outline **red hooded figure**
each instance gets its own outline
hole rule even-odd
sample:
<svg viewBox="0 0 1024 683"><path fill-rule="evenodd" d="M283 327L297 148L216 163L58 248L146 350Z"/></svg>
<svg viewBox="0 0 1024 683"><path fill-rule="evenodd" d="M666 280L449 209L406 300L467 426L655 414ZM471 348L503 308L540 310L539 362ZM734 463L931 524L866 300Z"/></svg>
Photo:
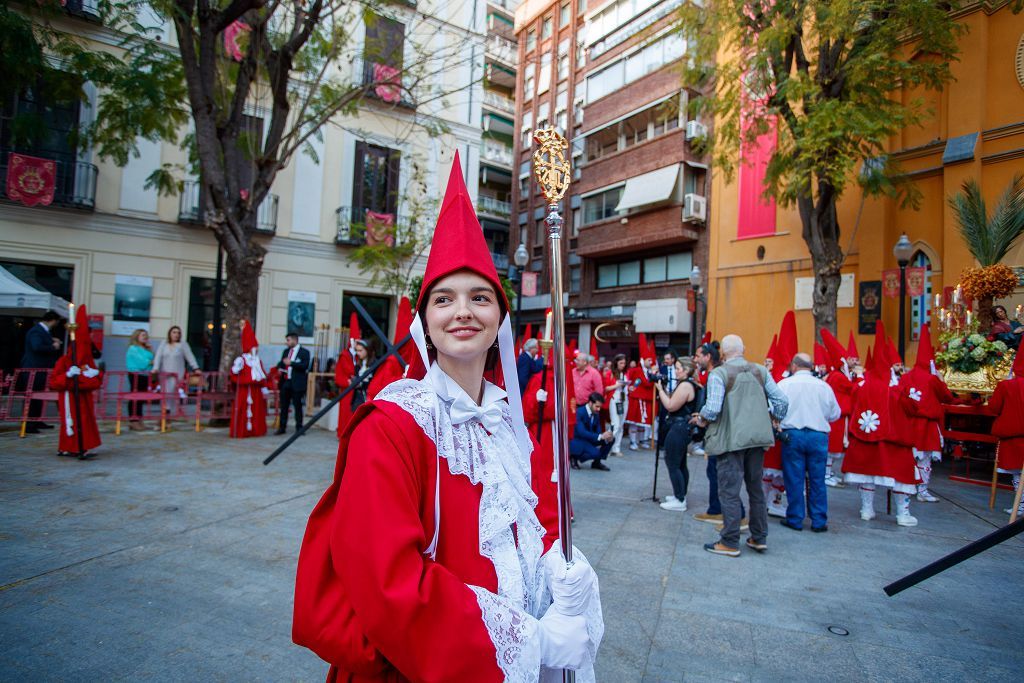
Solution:
<svg viewBox="0 0 1024 683"><path fill-rule="evenodd" d="M1000 470L1019 473L1024 465L1024 352L1018 350L1015 357L1011 377L999 382L988 403L989 410L997 416L992 427L992 435L999 437L997 464Z"/></svg>
<svg viewBox="0 0 1024 683"><path fill-rule="evenodd" d="M355 353L354 349L355 341L361 338L357 315L354 311L350 316L349 327L349 341L347 347L341 351L335 367L335 384L340 392L349 386L355 374ZM352 415L351 403L352 391L339 401L338 408L337 434L340 439Z"/></svg>
<svg viewBox="0 0 1024 683"><path fill-rule="evenodd" d="M389 355L378 368L371 381L367 393L367 397L370 401L386 386L404 376L405 369L394 355ZM394 339L392 343L396 344L409 334L411 324L413 316L409 299L403 296L399 302ZM412 361L416 352L415 344L410 340L397 350L407 367Z"/></svg>
<svg viewBox="0 0 1024 683"><path fill-rule="evenodd" d="M651 347L645 335L641 333L639 346L640 352L640 361L638 365L627 370L627 378L631 384L627 398L628 404L625 422L644 429L644 434L642 438L646 441L649 437L646 428L652 428L654 423L654 384L649 378L644 362L651 361L654 368L658 368L656 358L651 352ZM632 447L636 447L636 434L630 433ZM670 367L669 372L675 372Z"/></svg>
<svg viewBox="0 0 1024 683"><path fill-rule="evenodd" d="M66 354L59 358L51 372L49 381L51 389L58 391L58 407L61 418L60 423L58 453L84 457L87 451L97 448L101 443L94 409L95 401L95 391L101 387L102 377L93 360L86 307L82 305L76 310L76 339L73 357L70 345Z"/></svg>
<svg viewBox="0 0 1024 683"><path fill-rule="evenodd" d="M292 638L331 664L327 680L350 683L416 681L489 682L538 678L544 657L537 655L545 605L540 557L557 538L555 485L530 476L533 442L524 424L508 305L466 187L456 154L439 214L411 332L417 350L403 380L394 381L356 411L341 438L333 481L309 518L298 561ZM484 378L479 399L470 398L440 366L424 315L440 294L433 290L446 276L468 271L486 280L502 309L496 349L488 352L487 366L504 378L505 391Z"/></svg>
<svg viewBox="0 0 1024 683"><path fill-rule="evenodd" d="M266 434L266 426L267 409L264 393L267 383L267 374L258 356L258 342L251 324L247 321L242 321L241 344L242 355L235 359L231 369L232 379L236 384L235 398L230 425L230 438L240 438L262 436Z"/></svg>
<svg viewBox="0 0 1024 683"><path fill-rule="evenodd" d="M828 448L829 454L841 454L846 451L848 422L850 416L854 383L851 379L846 361L848 354L848 350L843 348L835 337L826 329L821 329L821 337L827 354L829 371L825 378L835 395L841 411L840 419L831 423Z"/></svg>

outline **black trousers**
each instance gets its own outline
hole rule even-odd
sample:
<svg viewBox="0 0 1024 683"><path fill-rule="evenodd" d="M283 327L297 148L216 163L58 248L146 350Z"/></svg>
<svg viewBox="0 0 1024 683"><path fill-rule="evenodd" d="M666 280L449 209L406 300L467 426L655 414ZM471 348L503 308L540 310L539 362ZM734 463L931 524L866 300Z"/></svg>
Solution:
<svg viewBox="0 0 1024 683"><path fill-rule="evenodd" d="M280 407L279 405L280 414L279 429L284 430L287 425L290 406L294 406L296 429L301 428L303 424L303 407L305 400L306 390L305 386L297 387L293 387L291 380L284 380L280 385L279 395Z"/></svg>

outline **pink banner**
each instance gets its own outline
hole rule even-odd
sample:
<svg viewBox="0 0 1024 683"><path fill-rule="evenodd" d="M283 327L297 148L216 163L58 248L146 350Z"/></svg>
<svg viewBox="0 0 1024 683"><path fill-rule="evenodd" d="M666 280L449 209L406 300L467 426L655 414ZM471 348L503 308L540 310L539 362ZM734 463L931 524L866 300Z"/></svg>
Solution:
<svg viewBox="0 0 1024 683"><path fill-rule="evenodd" d="M882 270L882 287L884 296L890 298L898 298L900 282L899 269Z"/></svg>
<svg viewBox="0 0 1024 683"><path fill-rule="evenodd" d="M776 201L764 199L765 180L767 167L777 146L777 123L775 117L768 117L768 130L753 141L741 144L741 160L738 175L738 192L739 196L737 238L742 239L776 234ZM750 102L741 115L741 127L745 136L752 123L757 111L764 109Z"/></svg>
<svg viewBox="0 0 1024 683"><path fill-rule="evenodd" d="M399 70L391 66L377 63L373 63L373 79L377 84L374 89L375 94L382 100L389 103L398 103L401 99L401 86L399 78Z"/></svg>
<svg viewBox="0 0 1024 683"><path fill-rule="evenodd" d="M919 297L925 295L927 269L924 267L908 267L906 270L906 286L907 294L911 297Z"/></svg>

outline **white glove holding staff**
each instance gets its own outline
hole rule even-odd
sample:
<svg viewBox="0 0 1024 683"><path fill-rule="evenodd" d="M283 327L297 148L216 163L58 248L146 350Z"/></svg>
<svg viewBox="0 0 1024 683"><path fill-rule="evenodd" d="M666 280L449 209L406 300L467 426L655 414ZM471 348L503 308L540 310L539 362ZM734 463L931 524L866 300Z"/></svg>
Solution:
<svg viewBox="0 0 1024 683"><path fill-rule="evenodd" d="M538 631L542 666L554 669L564 669L579 670L592 663L591 658L586 620L583 616L568 616L560 613L553 604L540 620Z"/></svg>
<svg viewBox="0 0 1024 683"><path fill-rule="evenodd" d="M583 554L573 545L573 563L568 567L560 546L557 541L541 560L553 600L553 606L564 615L573 616L583 614L591 597L598 592L597 575Z"/></svg>
<svg viewBox="0 0 1024 683"><path fill-rule="evenodd" d="M66 372L66 377L73 377L81 375L81 369L77 366L70 366Z"/></svg>

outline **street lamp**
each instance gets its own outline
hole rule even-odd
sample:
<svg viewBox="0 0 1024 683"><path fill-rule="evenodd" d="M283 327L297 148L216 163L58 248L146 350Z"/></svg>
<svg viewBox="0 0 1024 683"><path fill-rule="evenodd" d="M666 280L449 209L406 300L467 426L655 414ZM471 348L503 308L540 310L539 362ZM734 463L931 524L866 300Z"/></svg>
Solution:
<svg viewBox="0 0 1024 683"><path fill-rule="evenodd" d="M906 295L906 270L913 253L913 246L904 232L893 248L893 253L897 261L900 271L899 306L899 326L898 349L901 360L905 359L905 335Z"/></svg>
<svg viewBox="0 0 1024 683"><path fill-rule="evenodd" d="M513 260L515 267L515 271L517 278L517 288L516 307L514 325L515 332L513 337L518 338L519 334L519 327L522 297L522 288L523 272L529 260L529 255L524 243L520 243L513 255Z"/></svg>
<svg viewBox="0 0 1024 683"><path fill-rule="evenodd" d="M698 303L700 300L700 291L702 283L702 274L699 266L695 264L691 269L689 281L693 291L694 303L691 318L690 351L691 356L695 354L696 348L698 317L697 313Z"/></svg>

